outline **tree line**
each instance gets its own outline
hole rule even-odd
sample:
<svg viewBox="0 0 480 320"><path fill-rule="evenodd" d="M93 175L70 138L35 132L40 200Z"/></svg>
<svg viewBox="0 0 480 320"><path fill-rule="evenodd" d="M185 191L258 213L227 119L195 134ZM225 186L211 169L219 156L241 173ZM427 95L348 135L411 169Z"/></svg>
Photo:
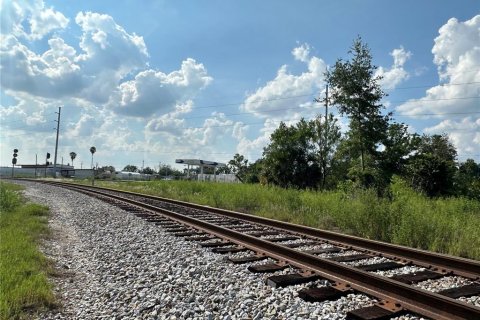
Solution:
<svg viewBox="0 0 480 320"><path fill-rule="evenodd" d="M386 195L393 175L400 176L414 188L430 196L442 196L457 195L480 199L480 166L471 158L462 163L457 162L457 151L446 134L438 135L421 135L410 133L406 124L395 122L390 113L384 114L385 107L381 102L386 95L379 83L382 78L375 75L376 66L372 65L372 57L369 47L358 36L349 51L350 60L337 60L333 68L325 73L326 81L331 93L327 98L315 100L335 106L341 116L346 116L349 120L348 130L342 134L337 121L331 113L324 116L319 115L313 120L302 119L292 126L282 122L272 134L269 145L264 148L262 158L252 163L239 153L234 156L226 170L236 174L242 182L270 184L288 188L332 189L349 187L374 188L381 195Z"/></svg>

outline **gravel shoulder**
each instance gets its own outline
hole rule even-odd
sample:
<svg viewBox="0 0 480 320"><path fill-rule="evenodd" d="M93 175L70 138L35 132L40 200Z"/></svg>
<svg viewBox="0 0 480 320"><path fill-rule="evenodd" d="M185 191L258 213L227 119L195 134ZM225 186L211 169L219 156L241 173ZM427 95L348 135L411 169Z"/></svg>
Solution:
<svg viewBox="0 0 480 320"><path fill-rule="evenodd" d="M166 233L160 228L118 208L76 192L34 183L22 182L26 187L25 196L32 201L46 205L51 209L50 225L53 236L43 244L43 252L54 261L57 274L52 279L61 308L41 315L38 319L343 319L347 311L372 304L372 300L366 296L353 294L333 302L309 303L298 298L296 287L277 289L264 285L266 276L249 273L246 265L232 265L226 261L224 256L211 253L192 242L185 242Z"/></svg>

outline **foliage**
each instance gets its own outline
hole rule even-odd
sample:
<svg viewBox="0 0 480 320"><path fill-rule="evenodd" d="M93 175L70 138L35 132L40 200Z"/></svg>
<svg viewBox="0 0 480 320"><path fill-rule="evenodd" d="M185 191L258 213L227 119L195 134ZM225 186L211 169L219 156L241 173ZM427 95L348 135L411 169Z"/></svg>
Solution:
<svg viewBox="0 0 480 320"><path fill-rule="evenodd" d="M154 174L156 173L155 170L147 166L147 167L139 171L140 173L145 174Z"/></svg>
<svg viewBox="0 0 480 320"><path fill-rule="evenodd" d="M122 171L129 172L138 172L138 167L134 165L126 165L123 169Z"/></svg>
<svg viewBox="0 0 480 320"><path fill-rule="evenodd" d="M233 158L233 159L229 161L228 166L232 173L242 182L245 180L248 168L248 161L244 156L237 153L236 153Z"/></svg>
<svg viewBox="0 0 480 320"><path fill-rule="evenodd" d="M327 182L327 178L330 173L334 159L334 153L341 137L340 128L337 124L337 119L330 113L323 123L322 122L321 116L318 115L314 121L314 138L316 142L318 160L321 172L321 180L320 184L322 188L325 188Z"/></svg>
<svg viewBox="0 0 480 320"><path fill-rule="evenodd" d="M271 134L271 144L264 148L264 152L263 173L268 182L283 187L306 188L316 188L320 173L320 169L315 152L314 137L314 124L312 121L308 122L302 119L294 126L288 126L282 122L279 127Z"/></svg>
<svg viewBox="0 0 480 320"><path fill-rule="evenodd" d="M14 209L21 203L19 194L15 191L19 189L14 185L8 183L2 182L0 182L0 213L11 211Z"/></svg>
<svg viewBox="0 0 480 320"><path fill-rule="evenodd" d="M0 221L0 298L0 319L19 319L26 318L25 310L33 311L54 306L54 296L45 274L50 268L47 260L37 248L38 241L48 233L47 222L48 208L33 204L25 204L21 198L15 191L17 187L4 183L0 183L0 202L1 206Z"/></svg>
<svg viewBox="0 0 480 320"><path fill-rule="evenodd" d="M464 163L460 164L458 171L456 172L454 184L457 195L462 195L480 200L480 164L475 163L474 159L467 159Z"/></svg>
<svg viewBox="0 0 480 320"><path fill-rule="evenodd" d="M169 165L163 165L159 167L158 174L161 177L180 177L187 174L185 173L187 172L182 172L178 170L173 168Z"/></svg>
<svg viewBox="0 0 480 320"><path fill-rule="evenodd" d="M413 187L425 193L430 196L437 196L453 194L453 182L456 169L455 163L456 155L455 147L451 143L446 135L435 135L431 136L425 135L421 137L416 155L411 158L407 167L407 174Z"/></svg>
<svg viewBox="0 0 480 320"><path fill-rule="evenodd" d="M70 154L69 154L72 161L72 167L73 165L75 157L76 159L77 154L74 152L70 152Z"/></svg>
<svg viewBox="0 0 480 320"><path fill-rule="evenodd" d="M350 61L337 60L332 70L326 73L327 82L332 88L331 100L332 104L337 105L340 114L347 115L350 121L347 135L347 139L351 142L350 147L354 154L361 159L361 171L365 171L366 166L365 159L365 154L375 156L377 152L377 147L380 142L385 139L385 134L388 127L389 115L384 116L381 112L384 107L380 102L386 94L381 89L379 83L380 77L375 75L376 66L372 65L372 58L369 47L358 37L354 42L352 47L349 52L353 56Z"/></svg>

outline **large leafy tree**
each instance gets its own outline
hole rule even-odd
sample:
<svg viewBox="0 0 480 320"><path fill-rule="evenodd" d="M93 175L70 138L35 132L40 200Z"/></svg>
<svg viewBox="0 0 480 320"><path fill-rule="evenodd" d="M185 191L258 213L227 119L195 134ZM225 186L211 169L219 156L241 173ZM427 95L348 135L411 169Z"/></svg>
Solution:
<svg viewBox="0 0 480 320"><path fill-rule="evenodd" d="M451 194L453 192L454 178L456 171L456 162L457 153L455 148L449 140L447 135L425 135L421 137L416 154L411 158L407 167L407 174L410 179L412 186L424 192L430 196L438 196Z"/></svg>
<svg viewBox="0 0 480 320"><path fill-rule="evenodd" d="M303 119L294 126L287 126L285 123L281 122L279 127L271 134L271 142L268 146L264 148L263 174L268 182L284 187L307 188L312 188L316 187L319 180L320 170L316 156L314 140L315 136L314 131L314 123L306 121Z"/></svg>
<svg viewBox="0 0 480 320"><path fill-rule="evenodd" d="M460 164L457 172L455 178L455 188L457 195L466 196L471 198L475 198L480 200L480 164L478 164L472 159L467 159L466 161Z"/></svg>
<svg viewBox="0 0 480 320"><path fill-rule="evenodd" d="M352 56L351 60L345 61L341 59L337 60L332 70L326 73L326 79L331 88L330 102L338 107L340 114L345 115L349 118L349 129L347 136L351 153L360 158L360 164L361 172L365 172L367 156L374 159L377 154L377 147L385 137L386 132L388 127L389 115L382 115L382 111L384 107L381 102L382 98L386 95L382 90L379 84L380 76L375 76L376 67L372 63L372 58L369 47L358 37L354 42L349 52Z"/></svg>
<svg viewBox="0 0 480 320"><path fill-rule="evenodd" d="M147 167L141 170L140 173L147 174L154 174L156 173L155 170L147 166Z"/></svg>
<svg viewBox="0 0 480 320"><path fill-rule="evenodd" d="M393 175L400 175L402 176L406 174L406 167L410 158L417 149L421 140L417 134L412 134L408 132L408 126L402 123L391 123L388 127L385 137L382 142L383 146L383 151L379 153L377 164L377 167L379 171L379 179L383 179L378 184L385 186L389 184Z"/></svg>
<svg viewBox="0 0 480 320"><path fill-rule="evenodd" d="M138 172L138 167L134 165L126 165L123 169L122 171L127 172Z"/></svg>

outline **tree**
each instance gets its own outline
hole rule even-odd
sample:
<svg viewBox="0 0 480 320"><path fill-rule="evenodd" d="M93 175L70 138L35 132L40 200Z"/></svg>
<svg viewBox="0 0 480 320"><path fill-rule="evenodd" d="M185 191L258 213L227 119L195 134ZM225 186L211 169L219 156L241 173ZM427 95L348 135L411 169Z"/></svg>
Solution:
<svg viewBox="0 0 480 320"><path fill-rule="evenodd" d="M77 154L74 152L70 152L70 154L69 154L72 161L72 166L75 164L73 164L74 162L75 157L76 159Z"/></svg>
<svg viewBox="0 0 480 320"><path fill-rule="evenodd" d="M313 121L308 122L302 119L294 126L287 126L285 123L281 122L279 127L271 134L271 142L268 146L264 148L263 174L269 183L273 183L282 187L309 188L316 188L320 177L320 169L317 158L314 141L315 134Z"/></svg>
<svg viewBox="0 0 480 320"><path fill-rule="evenodd" d="M250 183L259 183L261 180L261 176L263 168L263 159L259 159L254 162L255 163L250 163L247 169L246 177L245 178L245 182Z"/></svg>
<svg viewBox="0 0 480 320"><path fill-rule="evenodd" d="M337 60L332 71L327 71L326 76L327 82L332 89L332 93L330 97L330 102L337 106L341 115L347 115L350 121L349 125L350 131L347 133L353 153L360 156L361 171L364 172L366 167L366 154L375 157L377 152L377 146L384 138L388 127L389 115L384 116L381 112L384 107L381 103L382 98L387 95L381 89L379 84L380 76L375 76L376 66L372 65L372 58L369 47L358 37L349 51L353 56L350 61Z"/></svg>
<svg viewBox="0 0 480 320"><path fill-rule="evenodd" d="M383 147L383 151L379 152L375 165L376 169L374 175L376 180L375 185L379 193L382 194L390 184L393 175L405 176L406 172L406 167L411 157L417 149L421 139L417 134L410 134L408 131L408 126L402 123L394 123L389 125L385 137L382 142Z"/></svg>
<svg viewBox="0 0 480 320"><path fill-rule="evenodd" d="M145 174L155 174L155 171L151 168L147 166L147 167L141 170L140 173Z"/></svg>
<svg viewBox="0 0 480 320"><path fill-rule="evenodd" d="M461 163L455 176L455 188L457 195L464 196L471 198L475 198L480 200L480 164L478 164L472 159L467 159L465 162Z"/></svg>
<svg viewBox="0 0 480 320"><path fill-rule="evenodd" d="M122 171L129 172L138 172L138 170L137 166L133 165L126 165L123 169Z"/></svg>
<svg viewBox="0 0 480 320"><path fill-rule="evenodd" d="M96 147L92 146L90 149L91 155L92 153L91 167L93 170L93 156L96 151Z"/></svg>
<svg viewBox="0 0 480 320"><path fill-rule="evenodd" d="M457 155L456 149L449 140L447 135L434 135L433 136L425 135L421 137L416 153L409 161L407 168L407 175L413 187L424 192L429 196L438 196L452 194L453 190L456 167L455 163Z"/></svg>
<svg viewBox="0 0 480 320"><path fill-rule="evenodd" d="M325 189L327 177L331 170L334 153L341 137L340 129L337 123L337 119L334 118L333 114L328 114L328 121L322 121L321 116L317 116L313 123L314 123L314 136L317 146L318 159L321 170L321 187Z"/></svg>
<svg viewBox="0 0 480 320"><path fill-rule="evenodd" d="M237 153L236 153L233 158L233 159L228 162L228 166L233 174L242 182L244 182L248 167L248 161L244 156Z"/></svg>

